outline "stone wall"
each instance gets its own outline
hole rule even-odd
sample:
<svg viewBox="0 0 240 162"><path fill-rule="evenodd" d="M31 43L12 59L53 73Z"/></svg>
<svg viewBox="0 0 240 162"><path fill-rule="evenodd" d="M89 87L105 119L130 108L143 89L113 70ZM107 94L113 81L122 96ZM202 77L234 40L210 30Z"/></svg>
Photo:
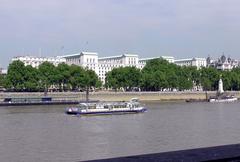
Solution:
<svg viewBox="0 0 240 162"><path fill-rule="evenodd" d="M206 93L204 92L91 92L89 97L93 100L108 101L121 101L125 100L126 101L136 97L140 99L141 100L152 101L156 100L160 101L175 100L198 99L206 99ZM54 92L52 93L48 93L48 97L49 96L53 97L54 100L85 100L85 93L83 92ZM34 92L32 93L9 93L3 92L5 93L0 93L0 100L2 100L7 97L44 97L43 93ZM229 94L233 94L237 96L238 97L240 97L240 92L228 92ZM215 92L207 92L208 97L213 96L217 93Z"/></svg>

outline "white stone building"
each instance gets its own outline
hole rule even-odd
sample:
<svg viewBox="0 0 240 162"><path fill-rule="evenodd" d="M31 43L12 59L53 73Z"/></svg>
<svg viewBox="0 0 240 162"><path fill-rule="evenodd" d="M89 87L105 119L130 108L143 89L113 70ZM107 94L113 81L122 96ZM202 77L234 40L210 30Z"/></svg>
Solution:
<svg viewBox="0 0 240 162"><path fill-rule="evenodd" d="M22 61L23 62L25 66L30 65L35 68L38 68L39 65L46 61L51 63L55 65L56 66L61 63L65 63L67 61L63 58L57 57L45 57L29 56L19 56L12 58L12 62L18 60Z"/></svg>
<svg viewBox="0 0 240 162"><path fill-rule="evenodd" d="M103 57L98 59L99 72L98 73L99 77L104 84L105 81L106 73L110 71L114 68L130 66L133 66L137 67L138 65L138 55L130 54L123 54L123 55L107 57Z"/></svg>
<svg viewBox="0 0 240 162"><path fill-rule="evenodd" d="M5 75L7 74L7 69L0 68L0 74Z"/></svg>
<svg viewBox="0 0 240 162"><path fill-rule="evenodd" d="M90 52L82 52L80 53L68 55L60 56L58 57L66 59L66 63L70 65L73 64L95 71L99 78L104 84L105 82L106 73L110 71L114 68L130 66L133 66L138 68L141 69L145 66L147 61L152 59L161 58L166 60L171 63L174 63L181 66L196 66L198 69L202 67L206 67L206 59L204 58L196 58L180 60L175 60L174 57L170 56L163 56L151 58L145 58L139 59L138 55L134 54L125 54L116 56L102 57L98 58L98 53Z"/></svg>
<svg viewBox="0 0 240 162"><path fill-rule="evenodd" d="M106 73L110 71L114 68L120 67L133 66L137 67L138 65L138 55L130 54L125 54L117 56L105 57L100 58L98 57L98 53L88 52L83 52L79 53L70 55L60 56L58 57L64 58L66 59L66 63L70 65L73 64L81 66L85 68L90 69L96 72L96 73L99 77L100 80L104 83L105 81Z"/></svg>
<svg viewBox="0 0 240 162"><path fill-rule="evenodd" d="M145 58L139 59L138 66L138 68L142 69L146 64L147 62L148 61L153 59L157 59L158 58L166 60L170 63L174 63L175 59L174 61L174 57L170 56L161 56L159 57Z"/></svg>
<svg viewBox="0 0 240 162"><path fill-rule="evenodd" d="M221 71L228 70L232 70L232 69L240 66L240 61L232 59L233 58L228 57L228 58L224 55L221 56L221 57L216 60L211 59L211 57L208 57L207 60L207 66L209 67L213 67L219 70L223 70Z"/></svg>
<svg viewBox="0 0 240 162"><path fill-rule="evenodd" d="M138 68L141 69L146 65L147 61L152 59L161 58L166 60L171 63L174 63L181 66L195 66L199 69L201 67L206 67L206 59L204 58L195 58L187 59L175 60L174 57L170 56L164 56L149 58L143 58L139 59L139 56L135 54L124 54L116 56L102 57L98 58L98 53L94 52L81 52L79 53L54 57L47 57L25 56L21 56L15 57L11 60L13 61L18 60L22 61L25 65L31 65L31 66L36 68L42 63L46 61L52 63L56 66L60 63L66 63L69 65L75 64L76 65L95 71L99 78L104 84L105 81L106 73L110 71L114 68L130 66L133 66Z"/></svg>
<svg viewBox="0 0 240 162"><path fill-rule="evenodd" d="M206 67L207 66L207 62L205 58L191 58L187 59L179 59L174 61L175 64L181 66L196 66L198 70L199 69L202 67Z"/></svg>

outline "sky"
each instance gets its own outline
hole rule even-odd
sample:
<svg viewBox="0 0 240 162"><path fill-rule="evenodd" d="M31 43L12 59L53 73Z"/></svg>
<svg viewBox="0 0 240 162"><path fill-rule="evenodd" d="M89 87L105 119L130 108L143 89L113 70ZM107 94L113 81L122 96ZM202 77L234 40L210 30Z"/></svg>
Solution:
<svg viewBox="0 0 240 162"><path fill-rule="evenodd" d="M177 58L204 57L211 56L215 58L223 54L236 59L240 59L240 12L239 8L240 4L240 0L20 0L0 0L0 67L7 67L12 57L25 55L42 56L53 56L77 53L83 51L98 52L99 57L118 55L125 53L138 54L140 58L146 57L163 56L173 56Z"/></svg>

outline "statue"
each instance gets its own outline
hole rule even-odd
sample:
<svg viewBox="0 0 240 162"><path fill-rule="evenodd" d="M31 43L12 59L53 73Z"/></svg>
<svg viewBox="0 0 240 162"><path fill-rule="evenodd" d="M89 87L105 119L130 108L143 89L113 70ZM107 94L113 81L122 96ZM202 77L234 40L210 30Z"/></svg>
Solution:
<svg viewBox="0 0 240 162"><path fill-rule="evenodd" d="M220 79L218 85L218 92L219 94L223 94L224 93L223 86L223 82L221 78Z"/></svg>

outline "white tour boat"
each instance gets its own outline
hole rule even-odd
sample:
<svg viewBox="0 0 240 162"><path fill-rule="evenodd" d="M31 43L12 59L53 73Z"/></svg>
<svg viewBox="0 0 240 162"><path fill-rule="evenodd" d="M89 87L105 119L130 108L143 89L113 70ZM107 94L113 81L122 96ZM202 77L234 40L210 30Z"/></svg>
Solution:
<svg viewBox="0 0 240 162"><path fill-rule="evenodd" d="M225 102L233 102L238 100L238 98L233 96L224 96L226 97L215 98L211 98L210 97L209 102L215 103L214 102L218 103Z"/></svg>
<svg viewBox="0 0 240 162"><path fill-rule="evenodd" d="M136 98L132 98L129 102L105 102L87 103L81 103L77 106L76 107L72 107L66 108L66 112L67 114L78 115L95 115L100 114L98 115L109 114L116 114L135 113L139 113L144 112L148 109L147 108L140 104Z"/></svg>

